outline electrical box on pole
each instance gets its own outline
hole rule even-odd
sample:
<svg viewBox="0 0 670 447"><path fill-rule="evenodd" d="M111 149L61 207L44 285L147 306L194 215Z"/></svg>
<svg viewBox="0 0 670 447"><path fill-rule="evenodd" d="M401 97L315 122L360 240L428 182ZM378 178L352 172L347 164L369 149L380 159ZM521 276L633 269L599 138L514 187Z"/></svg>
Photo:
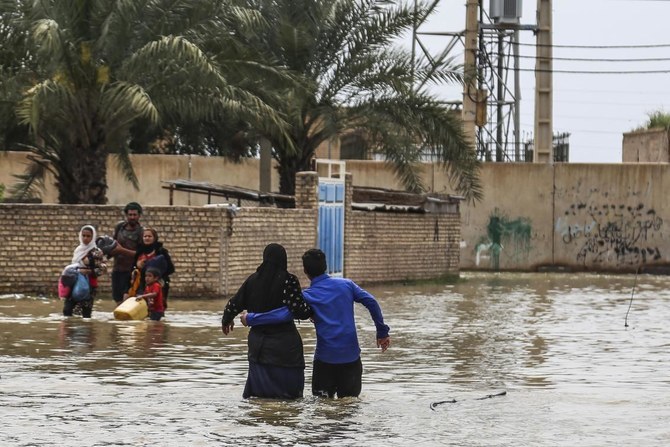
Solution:
<svg viewBox="0 0 670 447"><path fill-rule="evenodd" d="M522 13L522 0L490 0L489 9L489 14L493 22L499 24L519 24Z"/></svg>
<svg viewBox="0 0 670 447"><path fill-rule="evenodd" d="M420 39L422 35L437 36L451 36L451 41L439 57L443 59L456 43L464 45L462 117L464 134L474 144L479 160L522 162L545 160L546 134L551 136L551 107L550 101L551 89L551 65L539 67L536 71L536 92L542 93L538 102L543 104L536 113L535 140L532 133L521 135L521 75L519 37L520 31L531 31L538 36L537 47L542 49L542 54L538 53L537 60L551 61L550 21L542 13L542 24L522 24L523 10L522 0L465 0L466 13L465 30L460 32L422 32L415 26L414 31L413 50L422 49L428 58L433 59ZM551 0L535 0L544 5L537 10L546 10L545 2L550 6ZM434 7L440 0L430 0ZM483 8L487 2L488 11ZM541 149L537 153L536 146ZM513 71L513 77L508 75Z"/></svg>

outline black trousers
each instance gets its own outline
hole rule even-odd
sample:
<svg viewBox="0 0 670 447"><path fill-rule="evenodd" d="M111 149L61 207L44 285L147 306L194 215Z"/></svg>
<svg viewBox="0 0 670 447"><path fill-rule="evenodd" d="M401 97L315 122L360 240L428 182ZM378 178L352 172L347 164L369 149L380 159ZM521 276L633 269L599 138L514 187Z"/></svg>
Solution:
<svg viewBox="0 0 670 447"><path fill-rule="evenodd" d="M93 298L84 300L82 301L76 302L70 298L65 298L63 305L63 316L73 316L75 311L75 307L79 306L81 310L81 314L83 318L90 318L92 314L93 302Z"/></svg>
<svg viewBox="0 0 670 447"><path fill-rule="evenodd" d="M130 286L131 272L112 271L111 276L112 296L117 305L123 301L123 295L129 290Z"/></svg>
<svg viewBox="0 0 670 447"><path fill-rule="evenodd" d="M360 358L353 362L340 364L326 363L315 359L313 363L312 386L312 394L316 396L328 397L333 398L336 394L338 398L347 397L356 397L360 394L362 386L362 363Z"/></svg>
<svg viewBox="0 0 670 447"><path fill-rule="evenodd" d="M75 312L76 308L80 309L83 318L91 318L93 306L94 301L97 294L97 288L92 287L90 293L90 298L82 301L76 302L70 298L65 299L63 304L63 316L73 316Z"/></svg>

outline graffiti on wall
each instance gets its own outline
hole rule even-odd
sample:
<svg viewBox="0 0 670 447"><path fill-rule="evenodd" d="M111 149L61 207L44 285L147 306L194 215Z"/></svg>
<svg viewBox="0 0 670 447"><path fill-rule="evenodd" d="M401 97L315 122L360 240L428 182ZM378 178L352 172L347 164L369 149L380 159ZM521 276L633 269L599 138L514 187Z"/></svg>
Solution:
<svg viewBox="0 0 670 447"><path fill-rule="evenodd" d="M475 247L475 262L478 267L483 260L488 259L490 263L490 267L496 270L500 269L500 258L503 253L511 258L515 262L526 260L530 251L531 225L530 219L526 218L519 218L512 220L503 214L496 208L490 216L487 226L487 236L481 238Z"/></svg>
<svg viewBox="0 0 670 447"><path fill-rule="evenodd" d="M565 244L577 244L578 248L576 258L579 263L586 264L590 263L624 265L639 265L661 258L660 249L652 242L653 236L663 227L663 220L654 209L647 209L643 203L634 206L618 204L589 205L580 203L571 205L567 211L556 222L556 229Z"/></svg>

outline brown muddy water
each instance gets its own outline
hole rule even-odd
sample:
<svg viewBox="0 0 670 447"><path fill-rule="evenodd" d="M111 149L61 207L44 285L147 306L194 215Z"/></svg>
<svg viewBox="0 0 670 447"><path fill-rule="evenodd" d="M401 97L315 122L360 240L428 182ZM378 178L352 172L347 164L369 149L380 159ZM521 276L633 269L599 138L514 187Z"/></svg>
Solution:
<svg viewBox="0 0 670 447"><path fill-rule="evenodd" d="M534 446L670 446L670 278L658 276L621 276L546 274L464 274L457 284L388 286L369 288L379 299L392 332L393 347L383 355L374 346L374 327L363 307L357 310L364 369L363 392L359 399L325 400L308 397L315 337L310 323L300 324L307 360L306 397L296 401L241 399L246 373L246 328L239 327L227 338L220 332L220 317L225 301L173 300L164 322L123 322L112 320L113 306L109 297L96 302L92 320L61 317L59 300L15 295L0 297L0 445L5 446ZM627 327L623 324L632 298ZM505 396L484 398L505 391Z"/></svg>

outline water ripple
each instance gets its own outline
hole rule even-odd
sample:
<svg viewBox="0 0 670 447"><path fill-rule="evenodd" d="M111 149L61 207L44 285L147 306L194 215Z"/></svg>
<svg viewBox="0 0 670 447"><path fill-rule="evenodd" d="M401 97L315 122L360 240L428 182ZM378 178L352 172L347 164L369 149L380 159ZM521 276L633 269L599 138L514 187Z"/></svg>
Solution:
<svg viewBox="0 0 670 447"><path fill-rule="evenodd" d="M62 318L58 300L12 295L0 296L0 405L3 409L2 444L21 446L234 446L244 444L264 446L436 446L594 446L627 444L670 446L670 378L665 372L670 361L670 291L665 277L647 276L465 273L455 284L399 285L369 288L379 299L392 332L392 348L382 355L375 346L375 330L364 307L355 307L364 367L363 392L359 399L325 400L308 396L316 333L308 322L299 325L307 359L305 398L294 401L241 399L246 373L246 328L238 327L227 337L219 329L224 301L172 300L164 322L120 322L112 319L113 304L107 296L96 301L92 319ZM482 400L487 395L503 391L507 395ZM629 305L628 328L623 324ZM431 408L432 402L448 402Z"/></svg>

